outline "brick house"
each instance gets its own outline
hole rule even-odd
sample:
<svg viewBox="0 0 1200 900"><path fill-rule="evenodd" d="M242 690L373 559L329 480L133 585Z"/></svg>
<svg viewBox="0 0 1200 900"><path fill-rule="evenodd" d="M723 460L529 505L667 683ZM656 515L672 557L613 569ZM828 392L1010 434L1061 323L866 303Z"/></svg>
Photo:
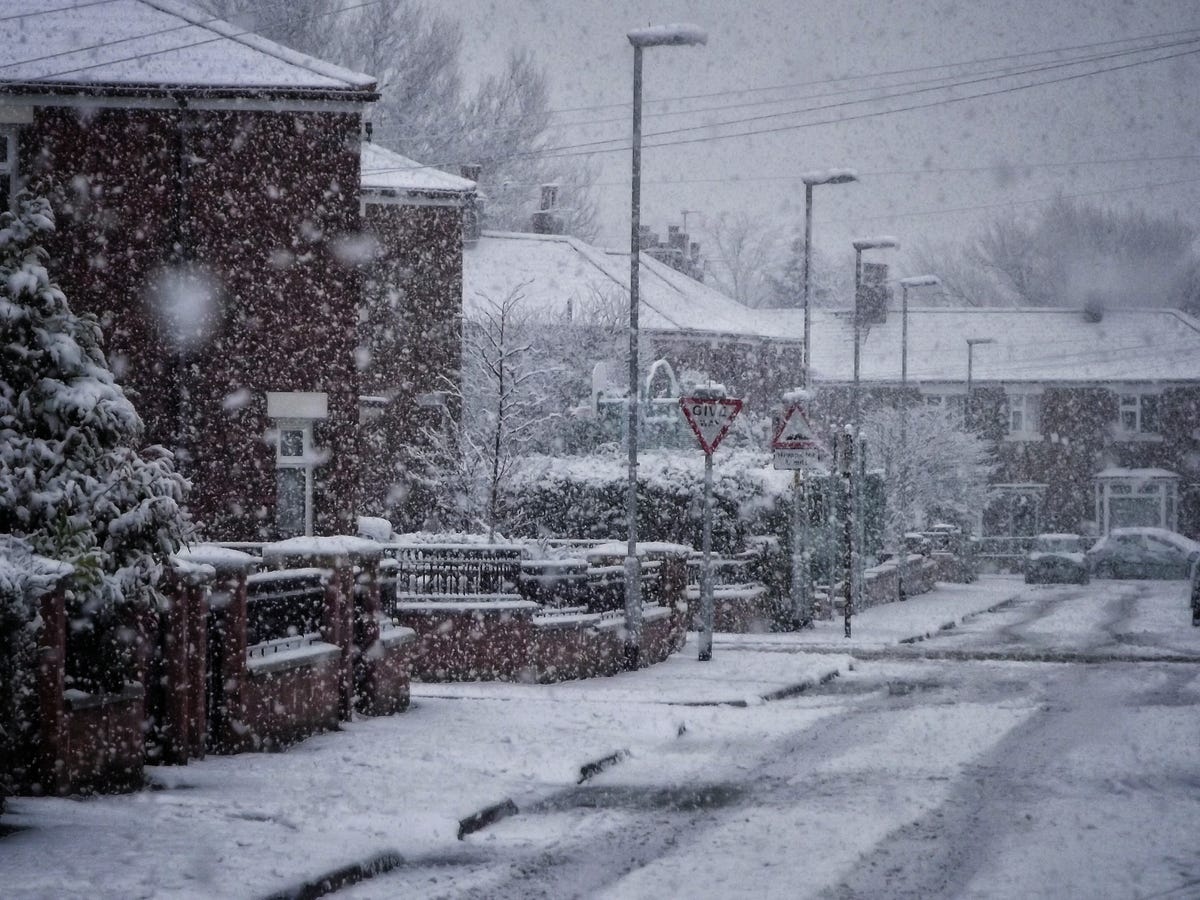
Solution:
<svg viewBox="0 0 1200 900"><path fill-rule="evenodd" d="M1021 536L1047 531L1106 533L1117 526L1154 525L1196 536L1200 528L1200 321L1179 311L1160 308L1114 310L959 308L909 309L908 334L908 402L944 405L954 410L994 443L1000 464L996 499L975 524L984 536ZM852 369L852 329L849 315L818 311L813 322L813 372L824 417L845 420ZM894 309L862 331L860 376L866 404L896 402L900 389L902 321ZM971 397L967 398L968 337L973 343Z"/></svg>
<svg viewBox="0 0 1200 900"><path fill-rule="evenodd" d="M9 193L20 183L50 197L58 218L58 236L48 248L53 273L76 309L96 313L105 331L107 356L147 423L148 439L171 448L194 485L189 504L203 535L226 540L259 540L300 533L342 533L352 528L357 502L359 387L355 352L363 273L347 250L360 232L360 134L376 87L373 79L293 52L177 2L130 0L50 10L32 0L23 0L0 25L11 59L0 73L0 185Z"/></svg>
<svg viewBox="0 0 1200 900"><path fill-rule="evenodd" d="M363 234L371 261L367 268L360 341L363 451L361 465L363 512L386 517L398 525L418 527L421 522L420 497L408 475L402 448L422 440L422 428L443 424L458 412L450 407L445 380L461 369L463 244L478 239L478 214L475 182L425 166L378 145L364 141L361 150L361 202Z"/></svg>

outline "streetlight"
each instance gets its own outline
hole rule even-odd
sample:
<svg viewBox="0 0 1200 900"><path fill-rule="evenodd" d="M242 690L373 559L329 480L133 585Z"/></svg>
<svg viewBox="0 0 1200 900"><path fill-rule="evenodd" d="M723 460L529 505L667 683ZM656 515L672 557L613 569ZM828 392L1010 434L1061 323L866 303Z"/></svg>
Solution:
<svg viewBox="0 0 1200 900"><path fill-rule="evenodd" d="M899 248L899 241L890 235L870 238L863 238L852 241L855 252L855 289L853 315L853 364L851 445L856 456L852 471L865 472L861 441L861 392L860 388L862 311L859 306L862 283L862 253L870 250ZM862 519L860 478L850 476L850 503L854 524L846 582L846 631L849 638L855 584L861 580L858 575L861 558L861 531Z"/></svg>
<svg viewBox="0 0 1200 900"><path fill-rule="evenodd" d="M900 494L899 501L901 525L899 538L898 579L898 596L901 601L906 600L905 577L907 558L906 537L908 526L908 490L909 466L907 432L909 412L909 401L907 390L908 310L908 289L939 285L941 280L932 275L906 277L900 280L902 292L901 378L901 389L900 460Z"/></svg>
<svg viewBox="0 0 1200 900"><path fill-rule="evenodd" d="M972 424L971 405L973 373L973 350L976 345L991 344L997 343L995 338L966 338L967 348L967 371L966 392L964 410L964 426L969 430Z"/></svg>
<svg viewBox="0 0 1200 900"><path fill-rule="evenodd" d="M625 564L625 615L626 623L625 648L625 664L628 669L637 669L639 662L641 631L641 601L640 566L637 556L637 497L639 370L638 360L639 308L641 153L642 86L643 50L648 47L707 44L707 34L695 25L676 24L637 29L626 33L633 50L633 104L632 137L629 366L628 426L628 465L627 510L628 543Z"/></svg>
<svg viewBox="0 0 1200 900"><path fill-rule="evenodd" d="M792 607L799 627L810 627L812 623L810 568L807 555L808 539L808 505L807 494L800 470L794 470L793 476L792 568L791 589ZM805 189L804 248L803 263L803 363L802 386L807 390L811 385L811 288L812 190L815 185L857 183L857 173L850 169L831 169L801 174Z"/></svg>
<svg viewBox="0 0 1200 900"><path fill-rule="evenodd" d="M803 272L803 294L804 328L803 338L804 370L803 386L807 388L810 384L811 318L810 285L812 222L812 189L814 185L854 183L858 180L857 173L850 169L833 169L825 171L804 173L800 176L805 186L805 218Z"/></svg>

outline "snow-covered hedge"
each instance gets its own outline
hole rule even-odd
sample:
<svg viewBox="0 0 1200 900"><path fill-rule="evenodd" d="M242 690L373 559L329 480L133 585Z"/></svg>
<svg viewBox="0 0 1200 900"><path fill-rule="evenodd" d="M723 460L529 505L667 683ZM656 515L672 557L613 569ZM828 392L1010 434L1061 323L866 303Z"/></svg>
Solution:
<svg viewBox="0 0 1200 900"><path fill-rule="evenodd" d="M510 535L550 535L577 538L619 538L626 533L626 496L627 458L617 452L584 456L527 458L507 486L506 508L512 511L507 527ZM790 479L788 473L773 470L768 456L743 450L715 456L713 491L714 502L713 547L721 552L735 552L743 548L749 535L774 532ZM704 465L702 453L646 452L639 457L639 536L642 540L675 542L700 547L701 539Z"/></svg>

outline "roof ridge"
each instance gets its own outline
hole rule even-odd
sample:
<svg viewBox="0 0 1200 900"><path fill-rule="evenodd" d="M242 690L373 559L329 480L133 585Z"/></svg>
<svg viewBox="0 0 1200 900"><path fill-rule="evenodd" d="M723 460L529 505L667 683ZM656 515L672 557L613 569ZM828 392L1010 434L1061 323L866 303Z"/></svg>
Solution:
<svg viewBox="0 0 1200 900"><path fill-rule="evenodd" d="M310 71L314 74L344 82L348 89L374 91L378 81L373 77L292 49L262 36L248 29L238 27L220 18L206 13L195 5L177 0L135 0L166 14L176 16L194 26L213 32L221 37L237 42L255 51L275 58L285 63ZM183 45L172 50L186 50L189 45Z"/></svg>

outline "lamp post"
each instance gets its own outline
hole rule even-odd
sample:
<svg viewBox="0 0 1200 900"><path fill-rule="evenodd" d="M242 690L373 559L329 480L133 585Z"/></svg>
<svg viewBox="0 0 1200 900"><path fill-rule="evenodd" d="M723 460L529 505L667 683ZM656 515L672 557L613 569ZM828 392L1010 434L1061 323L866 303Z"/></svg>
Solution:
<svg viewBox="0 0 1200 900"><path fill-rule="evenodd" d="M909 401L907 390L908 310L908 289L940 285L940 280L934 275L908 276L900 280L902 295L901 374L900 470L900 486L899 497L900 529L898 553L898 596L901 601L906 600L905 577L908 553L906 545L906 536L908 528L908 506L909 462L907 433L909 413Z"/></svg>
<svg viewBox="0 0 1200 900"><path fill-rule="evenodd" d="M791 603L798 627L812 627L811 584L811 569L808 556L809 535L808 502L806 484L800 469L793 472L793 498ZM803 330L803 366L802 387L807 390L811 387L811 272L812 206L813 187L817 185L854 183L858 180L856 171L849 169L832 169L801 174L805 189L804 247L802 278L804 323Z"/></svg>
<svg viewBox="0 0 1200 900"><path fill-rule="evenodd" d="M865 251L898 248L899 241L891 236L855 239L852 243L855 251L855 283L854 306L852 315L853 331L852 434L850 441L857 458L853 469L858 472L865 472L865 461L861 443L862 417L860 380L862 311L859 306L862 283L862 255ZM851 612L855 587L860 580L858 574L861 562L862 524L861 479L852 475L849 482L851 514L854 518L849 559L849 570L846 575L846 631L849 638Z"/></svg>
<svg viewBox="0 0 1200 900"><path fill-rule="evenodd" d="M629 354L627 517L628 543L625 564L625 664L628 669L636 669L639 663L641 632L641 602L640 565L637 556L637 496L639 369L638 360L639 312L641 153L642 86L643 50L648 47L706 44L707 34L694 25L666 25L648 27L628 32L627 37L633 48L633 106L632 129Z"/></svg>
<svg viewBox="0 0 1200 900"><path fill-rule="evenodd" d="M971 414L973 372L973 351L975 346L985 344L996 344L996 338L967 338L967 370L966 391L964 407L964 426L970 431L973 418Z"/></svg>

